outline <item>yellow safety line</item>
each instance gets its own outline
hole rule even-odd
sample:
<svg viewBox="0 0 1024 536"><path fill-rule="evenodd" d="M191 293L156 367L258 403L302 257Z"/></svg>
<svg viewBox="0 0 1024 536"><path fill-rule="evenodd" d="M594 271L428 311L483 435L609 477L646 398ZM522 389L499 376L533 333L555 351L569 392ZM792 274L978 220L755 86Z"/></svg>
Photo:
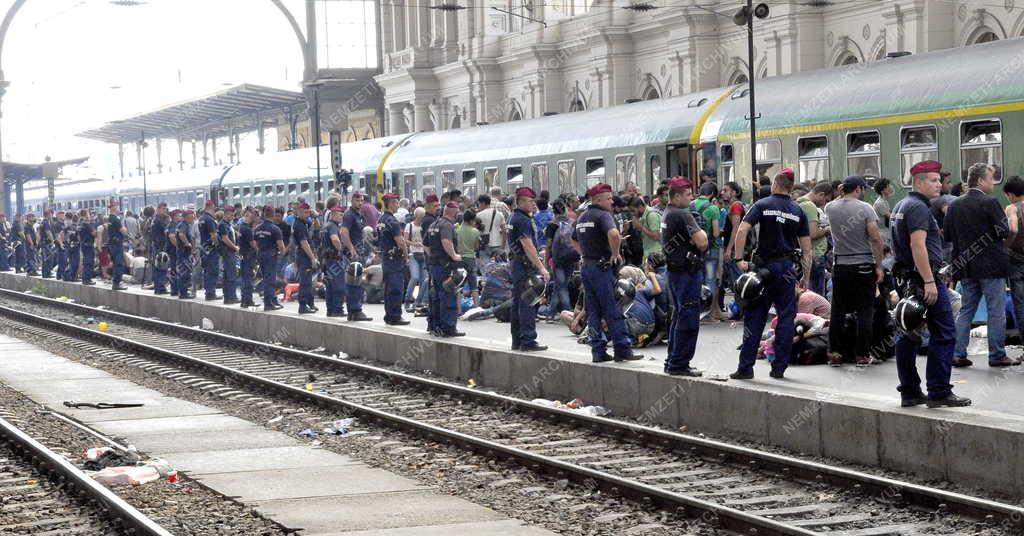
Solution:
<svg viewBox="0 0 1024 536"><path fill-rule="evenodd" d="M911 123L962 118L966 116L985 115L1024 110L1024 101L1014 103L994 104L927 112L922 112L884 117L831 122L809 125L771 129L758 131L758 137L768 137L795 134L803 134L834 130L846 130L900 123ZM749 132L735 132L719 136L719 142L731 141L745 139L749 139Z"/></svg>
<svg viewBox="0 0 1024 536"><path fill-rule="evenodd" d="M411 133L391 146L382 158L377 168L377 201L382 202L384 179L383 170L386 163L392 153L405 143L410 138L417 133Z"/></svg>
<svg viewBox="0 0 1024 536"><path fill-rule="evenodd" d="M691 131L690 140L690 145L695 145L700 143L701 135L703 129L710 116L724 100L732 94L738 86L728 89L724 92L713 101L701 115Z"/></svg>

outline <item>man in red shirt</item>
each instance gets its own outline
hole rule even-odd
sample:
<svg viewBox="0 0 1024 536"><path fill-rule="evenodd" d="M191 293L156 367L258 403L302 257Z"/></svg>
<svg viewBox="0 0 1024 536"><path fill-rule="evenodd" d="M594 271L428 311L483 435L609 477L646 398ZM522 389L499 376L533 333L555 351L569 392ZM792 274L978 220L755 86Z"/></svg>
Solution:
<svg viewBox="0 0 1024 536"><path fill-rule="evenodd" d="M721 281L721 288L732 288L733 283L740 274L733 258L733 246L738 228L746 213L746 209L741 199L742 195L742 187L737 183L732 181L725 184L720 191L720 199L727 212L727 216L722 231L724 246L722 250L723 262ZM718 296L718 310L724 309L724 293L720 292Z"/></svg>

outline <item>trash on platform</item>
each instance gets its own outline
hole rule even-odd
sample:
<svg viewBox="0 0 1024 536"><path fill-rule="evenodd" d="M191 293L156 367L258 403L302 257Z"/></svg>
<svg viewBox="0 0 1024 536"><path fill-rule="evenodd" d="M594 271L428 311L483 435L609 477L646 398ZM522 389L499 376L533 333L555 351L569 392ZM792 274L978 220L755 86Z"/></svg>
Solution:
<svg viewBox="0 0 1024 536"><path fill-rule="evenodd" d="M478 386L473 378L469 378L467 382L467 387L471 388L475 388Z"/></svg>
<svg viewBox="0 0 1024 536"><path fill-rule="evenodd" d="M104 331L109 327L107 323L105 322L100 322L97 326L97 327L100 331Z"/></svg>
<svg viewBox="0 0 1024 536"><path fill-rule="evenodd" d="M334 421L333 426L323 429L323 432L328 435L346 435L354 425L356 419L352 418L347 418Z"/></svg>
<svg viewBox="0 0 1024 536"><path fill-rule="evenodd" d="M313 353L323 353L326 349L325 347L321 346L312 350Z"/></svg>
<svg viewBox="0 0 1024 536"><path fill-rule="evenodd" d="M311 429L305 429L300 432L297 434L301 437L305 437L312 438L320 436L319 432L315 431Z"/></svg>
<svg viewBox="0 0 1024 536"><path fill-rule="evenodd" d="M87 317L85 321L86 324L91 324L95 323L95 318L93 317Z"/></svg>
<svg viewBox="0 0 1024 536"><path fill-rule="evenodd" d="M285 418L284 417L283 415L279 415L267 421L267 424L273 424L281 421Z"/></svg>
<svg viewBox="0 0 1024 536"><path fill-rule="evenodd" d="M577 398L567 403L556 400L555 401L538 398L531 401L532 403L548 407L573 411L580 414L586 415L603 417L611 414L612 411L602 406L592 405L586 405L581 399Z"/></svg>
<svg viewBox="0 0 1024 536"><path fill-rule="evenodd" d="M203 317L201 321L201 323L202 329L207 330L212 330L214 329L214 325L212 320L208 318L204 317Z"/></svg>
<svg viewBox="0 0 1024 536"><path fill-rule="evenodd" d="M108 308L108 307L104 305L100 305L96 307L96 309L101 310L107 310Z"/></svg>
<svg viewBox="0 0 1024 536"><path fill-rule="evenodd" d="M304 386L305 390L310 392L314 390L314 385L311 383L306 383Z"/></svg>
<svg viewBox="0 0 1024 536"><path fill-rule="evenodd" d="M88 448L83 455L84 460L83 467L88 470L96 471L115 466L132 466L137 465L140 460L139 454L133 447L129 447L127 451L123 451L109 447Z"/></svg>
<svg viewBox="0 0 1024 536"><path fill-rule="evenodd" d="M109 486L120 485L139 485L155 481L162 478L157 468L150 466L120 466L118 467L107 467L92 475L94 479L102 484Z"/></svg>

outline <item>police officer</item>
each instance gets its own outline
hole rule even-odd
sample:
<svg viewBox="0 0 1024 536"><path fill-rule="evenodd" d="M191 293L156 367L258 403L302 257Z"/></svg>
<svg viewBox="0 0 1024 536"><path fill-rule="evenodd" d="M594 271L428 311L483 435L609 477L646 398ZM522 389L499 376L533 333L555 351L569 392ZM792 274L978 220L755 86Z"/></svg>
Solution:
<svg viewBox="0 0 1024 536"><path fill-rule="evenodd" d="M227 203L223 208L223 216L219 222L217 229L218 239L217 244L221 262L223 266L223 302L226 306L239 303L236 289L237 281L238 259L239 248L237 244L237 236L234 226L235 207Z"/></svg>
<svg viewBox="0 0 1024 536"><path fill-rule="evenodd" d="M240 263L239 280L241 291L241 308L254 307L253 296L253 281L257 260L256 250L254 245L253 226L257 218L256 209L249 208L245 211L243 220L239 222L237 231L238 241L238 252L241 258Z"/></svg>
<svg viewBox="0 0 1024 536"><path fill-rule="evenodd" d="M55 256L56 280L65 280L65 272L67 268L67 261L66 244L63 236L65 215L64 211L60 211L56 213L51 225L51 232L53 236L55 247Z"/></svg>
<svg viewBox="0 0 1024 536"><path fill-rule="evenodd" d="M690 207L693 197L692 185L687 178L676 177L669 182L669 202L661 222L661 232L662 248L666 259L669 288L674 312L668 338L668 352L664 368L667 374L679 376L701 376L701 372L689 365L694 356L699 331L703 274L703 253L708 247L708 236L696 222Z"/></svg>
<svg viewBox="0 0 1024 536"><path fill-rule="evenodd" d="M183 219L182 210L176 209L169 213L170 218L165 233L167 240L167 252L170 257L170 267L167 273L171 296L180 296L178 284L179 284L178 269L178 252L177 231Z"/></svg>
<svg viewBox="0 0 1024 536"><path fill-rule="evenodd" d="M71 211L67 211L66 216L65 225L63 233L63 238L66 248L67 263L65 273L65 281L70 282L77 281L80 267L81 252L80 247L80 241L78 237L79 223L78 216Z"/></svg>
<svg viewBox="0 0 1024 536"><path fill-rule="evenodd" d="M384 280L384 303L385 313L384 320L387 325L409 325L409 321L402 318L402 299L405 291L404 276L405 260L407 256L408 246L402 230L404 225L395 216L399 203L399 195L394 193L385 193L382 198L384 206L384 212L379 219L377 227L377 233L379 240Z"/></svg>
<svg viewBox="0 0 1024 536"><path fill-rule="evenodd" d="M10 234L11 238L15 243L14 252L14 257L15 273L21 273L26 271L26 248L25 244L26 240L24 229L24 221L22 213L18 212L15 215Z"/></svg>
<svg viewBox="0 0 1024 536"><path fill-rule="evenodd" d="M11 247L11 239L10 226L4 214L0 212L0 272L6 272L11 270L10 264L13 251Z"/></svg>
<svg viewBox="0 0 1024 536"><path fill-rule="evenodd" d="M46 209L43 214L43 218L40 224L39 232L42 263L41 278L47 279L52 278L55 261L53 248L54 240L54 235L52 229L52 223L53 214L51 210Z"/></svg>
<svg viewBox="0 0 1024 536"><path fill-rule="evenodd" d="M903 408L925 404L929 407L959 407L971 405L970 399L953 394L950 379L956 334L951 304L945 285L936 283L936 276L942 262L942 243L937 222L930 211L930 202L941 194L941 163L929 160L916 163L910 170L914 189L892 210L890 227L895 264L892 272L898 281L905 282L900 290L901 297L913 295L923 299L927 307L926 321L929 335L926 372L927 398L921 390L921 381L915 364L921 341L915 334L901 333L897 335L895 353Z"/></svg>
<svg viewBox="0 0 1024 536"><path fill-rule="evenodd" d="M340 231L341 240L344 246L345 260L345 268L346 272L350 263L358 262L362 263L366 259L360 254L364 241L363 229L365 225L365 220L360 212L364 200L361 193L356 192L351 195L351 203L342 220ZM373 320L362 312L364 290L359 279L350 277L346 273L344 276L346 280L345 299L348 310L348 321L368 321Z"/></svg>
<svg viewBox="0 0 1024 536"><path fill-rule="evenodd" d="M79 216L78 238L79 240L82 259L82 285L94 285L93 277L95 273L95 229L88 209L81 209Z"/></svg>
<svg viewBox="0 0 1024 536"><path fill-rule="evenodd" d="M111 259L112 269L112 289L117 291L122 290L126 290L129 288L121 282L125 270L124 247L124 229L120 217L119 207L117 203L111 203L109 207L109 213L107 219L107 226L104 234L106 241L106 246Z"/></svg>
<svg viewBox="0 0 1024 536"><path fill-rule="evenodd" d="M158 254L166 252L168 247L167 227L169 222L169 218L164 207L159 207L148 228L149 235L148 240L150 251L150 260L153 261L153 286L155 295L164 295L168 293L167 286L168 267L155 264L155 258Z"/></svg>
<svg viewBox="0 0 1024 536"><path fill-rule="evenodd" d="M220 252L217 246L220 242L217 235L218 224L214 215L216 206L214 201L211 199L206 201L203 214L199 217L199 238L201 246L201 260L203 272L203 283L206 302L221 299L216 293L216 287L220 274Z"/></svg>
<svg viewBox="0 0 1024 536"><path fill-rule="evenodd" d="M770 377L782 379L789 362L795 329L796 301L795 293L796 277L796 250L800 251L799 261L802 265L801 287L806 287L810 273L811 247L808 218L805 213L790 197L794 182L794 172L786 167L773 180L770 196L758 200L743 219L737 232L733 258L741 259L750 230L755 225L759 225L758 242L754 257L756 268L767 270L762 298L746 307L744 318L744 336L737 371L729 376L735 379L751 379L758 349L770 306L774 304L778 319L774 339L775 358L771 365ZM737 267L744 272L751 266L747 260L737 261Z"/></svg>
<svg viewBox="0 0 1024 536"><path fill-rule="evenodd" d="M535 193L530 187L523 187L516 190L516 208L511 215L508 225L508 236L510 255L510 268L513 287L512 294L513 305L510 317L512 344L512 349L526 352L547 350L547 346L538 344L536 328L537 306L523 299L523 295L529 287L530 277L536 273L540 273L546 285L551 277L538 254L537 245L537 232L533 213L536 209Z"/></svg>
<svg viewBox="0 0 1024 536"><path fill-rule="evenodd" d="M189 299L193 297L190 292L192 277L192 262L191 258L195 244L193 243L191 235L191 228L195 220L195 211L187 210L182 213L182 220L175 226L176 262L176 269L178 297L182 299Z"/></svg>
<svg viewBox="0 0 1024 536"><path fill-rule="evenodd" d="M439 200L437 194L431 193L426 196L424 208L425 212L424 216L421 221L421 235L424 246L425 259L424 263L426 280L422 283L420 288L424 289L428 292L427 309L427 332L431 334L435 332L436 328L434 321L437 317L438 312L432 309L436 302L430 300L430 295L433 291L433 286L430 280L431 268L433 257L430 249L430 245L427 242L429 230L433 224L438 218L438 208Z"/></svg>
<svg viewBox="0 0 1024 536"><path fill-rule="evenodd" d="M459 206L456 202L450 202L445 205L442 217L436 220L428 230L426 244L429 248L431 285L433 291L430 297L431 305L428 315L428 323L434 327L433 335L443 337L458 337L466 334L456 330L457 314L457 289L449 290L445 288L445 282L457 267L462 266L462 258L457 252L457 237L454 225Z"/></svg>
<svg viewBox="0 0 1024 536"><path fill-rule="evenodd" d="M321 238L326 301L326 317L344 317L345 281L345 264L342 253L345 248L341 235L341 227L345 212L340 206L333 206L328 212L328 220L321 230Z"/></svg>
<svg viewBox="0 0 1024 536"><path fill-rule="evenodd" d="M277 264L277 260L284 257L286 250L280 226L275 221L275 209L270 205L265 205L262 212L263 220L253 229L253 235L258 251L262 282L264 311L280 310L283 306L276 301Z"/></svg>
<svg viewBox="0 0 1024 536"><path fill-rule="evenodd" d="M643 357L632 352L631 341L625 325L624 317L615 299L614 290L615 274L613 268L623 262L620 249L621 237L612 214L613 206L612 188L608 184L600 183L587 190L591 205L578 217L573 233L573 240L582 257L581 277L584 291L588 333L593 362L638 360ZM614 349L614 356L606 353L608 342L602 327L603 322L607 324Z"/></svg>
<svg viewBox="0 0 1024 536"><path fill-rule="evenodd" d="M38 248L39 242L34 213L28 213L24 226L23 231L25 239L25 259L27 275L32 276L39 276L38 269Z"/></svg>
<svg viewBox="0 0 1024 536"><path fill-rule="evenodd" d="M298 311L299 315L316 313L318 309L314 306L313 285L313 278L319 268L319 263L310 243L309 218L310 207L307 203L303 202L295 206L295 217L292 226L292 239L296 246L296 266L298 270L299 282L299 290L297 296L299 307Z"/></svg>

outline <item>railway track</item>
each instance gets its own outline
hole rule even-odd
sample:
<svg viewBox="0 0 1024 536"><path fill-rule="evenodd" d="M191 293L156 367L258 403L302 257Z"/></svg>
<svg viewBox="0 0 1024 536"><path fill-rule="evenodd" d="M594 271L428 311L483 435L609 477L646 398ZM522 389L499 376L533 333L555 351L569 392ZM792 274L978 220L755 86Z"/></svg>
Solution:
<svg viewBox="0 0 1024 536"><path fill-rule="evenodd" d="M537 405L530 402L372 366L144 318L2 290L0 294L0 314L32 331L74 346L88 342L137 355L136 364L172 377L188 368L240 392L255 390L340 410L374 422L530 467L536 471L591 484L655 507L682 512L722 528L747 534L872 536L892 534L1019 534L1024 523L1024 509L1001 503L654 428ZM84 324L87 317L110 322L106 332ZM214 382L198 378L192 385L201 388Z"/></svg>
<svg viewBox="0 0 1024 536"><path fill-rule="evenodd" d="M61 455L49 449L31 437L6 418L0 418L0 534L30 534L41 536L93 535L98 534L110 535L119 534L139 536L171 536L168 532L80 470Z"/></svg>

